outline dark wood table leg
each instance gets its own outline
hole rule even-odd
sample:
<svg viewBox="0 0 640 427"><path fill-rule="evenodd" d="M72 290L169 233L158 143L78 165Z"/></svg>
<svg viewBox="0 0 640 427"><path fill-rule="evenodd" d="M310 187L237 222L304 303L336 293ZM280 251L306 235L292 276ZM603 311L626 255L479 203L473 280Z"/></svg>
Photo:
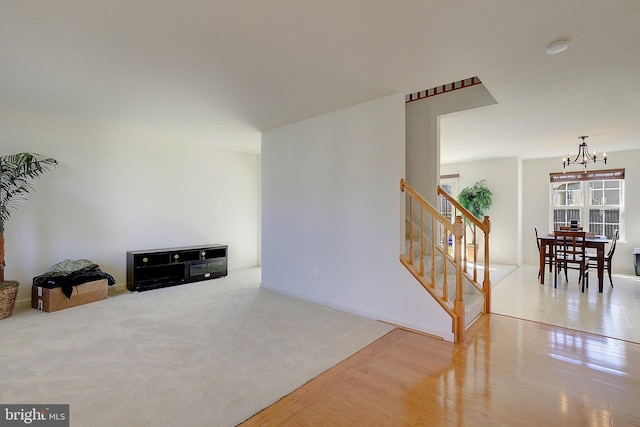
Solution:
<svg viewBox="0 0 640 427"><path fill-rule="evenodd" d="M598 280L599 292L601 293L603 292L604 274L604 245L598 245L597 250L597 262Z"/></svg>
<svg viewBox="0 0 640 427"><path fill-rule="evenodd" d="M539 265L539 272L540 284L544 284L545 276L546 275L545 266L546 243L545 239L540 239L540 244Z"/></svg>

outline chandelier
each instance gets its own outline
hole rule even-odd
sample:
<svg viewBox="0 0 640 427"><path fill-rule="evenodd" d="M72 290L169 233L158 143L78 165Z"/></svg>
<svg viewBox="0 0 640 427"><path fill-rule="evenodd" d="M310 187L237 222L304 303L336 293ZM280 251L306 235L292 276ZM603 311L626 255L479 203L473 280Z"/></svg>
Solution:
<svg viewBox="0 0 640 427"><path fill-rule="evenodd" d="M583 166L585 173L587 168L587 164L590 163L603 162L605 165L607 162L607 157L606 153L603 153L602 159L599 159L595 150L590 155L587 144L585 141L588 136L581 136L579 137L582 141L579 146L578 153L575 159L571 160L569 155L563 158L563 169L565 169L569 166L574 164Z"/></svg>

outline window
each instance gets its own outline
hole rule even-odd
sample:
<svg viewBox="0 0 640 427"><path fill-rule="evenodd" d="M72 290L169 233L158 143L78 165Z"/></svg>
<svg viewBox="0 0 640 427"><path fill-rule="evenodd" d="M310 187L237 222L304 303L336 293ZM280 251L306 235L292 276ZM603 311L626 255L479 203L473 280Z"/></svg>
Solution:
<svg viewBox="0 0 640 427"><path fill-rule="evenodd" d="M458 193L458 179L459 175L455 174L456 175L446 175L440 177L440 185L447 193L456 198ZM444 197L440 196L439 199L439 210L441 214L451 222L453 223L453 207Z"/></svg>
<svg viewBox="0 0 640 427"><path fill-rule="evenodd" d="M440 176L440 187L456 199L458 192L458 182L459 174ZM453 205L442 196L439 196L439 210L442 216L449 220L452 224L454 221L454 210ZM441 228L440 244L444 246L446 240L449 254L453 256L453 240L452 236L447 236L446 229Z"/></svg>
<svg viewBox="0 0 640 427"><path fill-rule="evenodd" d="M551 174L551 217L554 231L562 226L569 226L572 220L576 220L581 227L586 231L605 236L611 240L616 229L620 230L620 238L622 238L624 226L623 220L624 208L624 169L617 169L582 173L567 173Z"/></svg>

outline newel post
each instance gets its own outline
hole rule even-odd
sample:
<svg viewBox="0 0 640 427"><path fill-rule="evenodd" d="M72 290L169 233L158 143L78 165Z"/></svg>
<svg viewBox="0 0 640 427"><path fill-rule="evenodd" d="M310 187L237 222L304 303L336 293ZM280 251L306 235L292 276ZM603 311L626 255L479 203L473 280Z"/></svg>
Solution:
<svg viewBox="0 0 640 427"><path fill-rule="evenodd" d="M483 291L485 295L485 313L491 313L491 292L490 269L489 244L489 237L491 226L489 216L485 216L483 223L485 231L484 234L484 270L483 287Z"/></svg>
<svg viewBox="0 0 640 427"><path fill-rule="evenodd" d="M454 255L456 270L456 293L454 303L454 309L456 316L455 329L454 333L456 342L463 342L464 336L465 321L464 314L464 306L462 286L462 249L463 251L462 239L464 231L464 227L461 216L456 216L453 226L453 233L455 237L455 244Z"/></svg>

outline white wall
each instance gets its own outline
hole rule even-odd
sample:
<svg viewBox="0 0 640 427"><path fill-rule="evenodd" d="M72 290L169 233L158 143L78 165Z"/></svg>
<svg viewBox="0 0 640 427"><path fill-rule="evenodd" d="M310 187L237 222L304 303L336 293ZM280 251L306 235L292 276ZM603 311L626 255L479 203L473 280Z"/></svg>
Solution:
<svg viewBox="0 0 640 427"><path fill-rule="evenodd" d="M439 120L442 115L473 109L495 104L497 102L482 84L477 85L414 101L406 104L406 178L408 183L430 203L435 206L437 202L436 188L439 183L440 172L440 144L441 146Z"/></svg>
<svg viewBox="0 0 640 427"><path fill-rule="evenodd" d="M441 174L460 173L459 190L483 178L494 194L493 206L488 213L492 221L491 240L491 262L519 265L524 263L537 265L539 261L534 231L536 227L541 235L552 231L550 216L549 173L562 171L561 163L558 158L522 160L513 158L505 159L493 159L474 162L441 165ZM613 264L613 271L617 273L635 274L633 247L640 247L640 200L633 191L640 186L640 171L635 167L640 161L640 150L625 151L608 153L609 162L606 168L625 168L625 236L618 244Z"/></svg>
<svg viewBox="0 0 640 427"><path fill-rule="evenodd" d="M6 279L21 281L18 301L30 300L30 287L33 277L43 273L50 266L65 259L87 258L99 264L102 269L115 277L119 285L126 282L125 255L127 250L132 250L215 243L229 244L229 269L243 268L258 265L259 156L192 144L187 140L175 140L149 130L133 130L63 118L56 119L14 114L4 122L0 132L1 154L29 151L56 158L60 168L37 181L37 188L14 214L6 226Z"/></svg>
<svg viewBox="0 0 640 427"><path fill-rule="evenodd" d="M539 264L539 255L535 238L535 228L537 228L539 234L543 235L553 231L553 227L550 221L549 208L550 210L549 196L550 183L549 176L549 172L560 172L562 167L557 158L544 159L524 160L523 165L524 188L523 189L524 196L523 213L523 261L528 264Z"/></svg>
<svg viewBox="0 0 640 427"><path fill-rule="evenodd" d="M459 174L459 191L469 186L480 180L484 179L487 186L493 193L493 204L487 213L490 217L491 222L490 243L490 259L492 263L515 265L520 265L522 257L521 252L521 217L519 203L519 194L520 184L519 175L520 161L516 158L500 158L480 161L441 165L441 171L442 175L451 174Z"/></svg>
<svg viewBox="0 0 640 427"><path fill-rule="evenodd" d="M523 161L523 197L524 201L523 228L523 244L524 262L534 264L538 264L537 246L535 241L534 226L542 234L550 232L552 228L549 215L550 204L549 189L549 173L554 172L562 172L562 166L559 158L546 158L548 159L527 160ZM629 150L631 151L608 152L609 162L604 168L599 163L597 169L611 168L625 168L625 234L622 240L618 242L613 264L613 271L618 273L635 274L633 247L640 247L640 199L637 195L637 190L640 186L640 170L636 167L640 162L640 150Z"/></svg>
<svg viewBox="0 0 640 427"><path fill-rule="evenodd" d="M346 311L411 327L452 339L450 319L399 262L399 231L401 227L401 197L399 183L404 174L405 128L404 95L397 94L265 132L262 138L262 287ZM319 278L314 278L315 268L319 269Z"/></svg>

